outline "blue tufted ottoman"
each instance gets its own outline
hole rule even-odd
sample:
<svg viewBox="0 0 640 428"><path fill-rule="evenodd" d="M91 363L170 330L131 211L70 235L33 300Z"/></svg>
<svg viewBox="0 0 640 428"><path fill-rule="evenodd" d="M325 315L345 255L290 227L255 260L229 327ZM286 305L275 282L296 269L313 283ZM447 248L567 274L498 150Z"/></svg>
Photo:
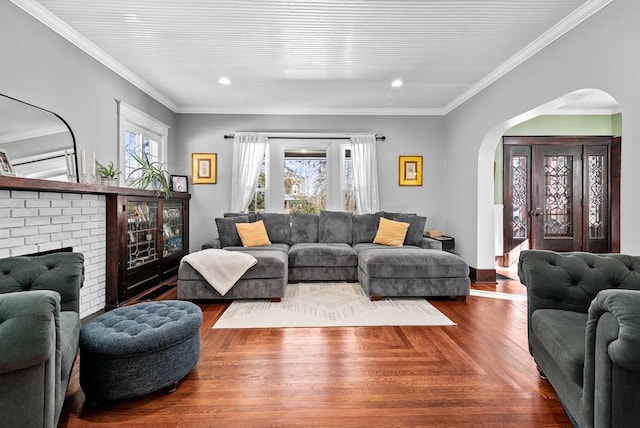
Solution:
<svg viewBox="0 0 640 428"><path fill-rule="evenodd" d="M97 317L83 328L80 334L80 383L87 399L87 403L94 405L101 401L126 398L142 395L165 388L172 392L180 381L193 369L199 360L200 350L200 329L202 321L202 313L199 307L190 302L171 300L140 303L118 308Z"/></svg>

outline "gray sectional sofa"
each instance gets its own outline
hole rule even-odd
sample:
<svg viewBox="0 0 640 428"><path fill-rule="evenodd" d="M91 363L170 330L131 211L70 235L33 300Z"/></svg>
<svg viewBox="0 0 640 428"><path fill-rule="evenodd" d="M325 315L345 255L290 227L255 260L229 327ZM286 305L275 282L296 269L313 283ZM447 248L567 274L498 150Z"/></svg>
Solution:
<svg viewBox="0 0 640 428"><path fill-rule="evenodd" d="M188 264L182 262L179 269L178 298L184 299L249 298L266 298L277 299L283 296L285 283L301 281L359 281L372 300L387 296L448 296L464 298L470 293L469 266L457 255L442 251L440 242L423 236L426 218L413 214L379 212L372 214L354 215L347 212L323 211L319 214L288 214L272 213L240 214L228 213L216 220L219 238L206 244L202 248L220 248L231 251L241 251L251 254L258 259L258 263L247 271L226 296L221 296ZM403 246L393 247L373 243L381 217L410 224ZM261 247L243 247L235 224L263 220L271 244Z"/></svg>

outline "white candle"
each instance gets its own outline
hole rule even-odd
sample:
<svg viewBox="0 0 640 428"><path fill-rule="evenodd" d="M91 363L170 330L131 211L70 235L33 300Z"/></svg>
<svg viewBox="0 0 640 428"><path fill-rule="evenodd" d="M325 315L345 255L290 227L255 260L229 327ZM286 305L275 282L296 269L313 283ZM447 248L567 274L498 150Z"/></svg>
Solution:
<svg viewBox="0 0 640 428"><path fill-rule="evenodd" d="M71 170L69 160L69 155L66 149L64 152L66 168L67 172L67 176L71 176Z"/></svg>
<svg viewBox="0 0 640 428"><path fill-rule="evenodd" d="M92 171L92 176L95 176L96 174L96 161L95 150L93 153Z"/></svg>
<svg viewBox="0 0 640 428"><path fill-rule="evenodd" d="M86 166L85 151L83 148L81 151L81 169L80 174L82 175L86 175Z"/></svg>

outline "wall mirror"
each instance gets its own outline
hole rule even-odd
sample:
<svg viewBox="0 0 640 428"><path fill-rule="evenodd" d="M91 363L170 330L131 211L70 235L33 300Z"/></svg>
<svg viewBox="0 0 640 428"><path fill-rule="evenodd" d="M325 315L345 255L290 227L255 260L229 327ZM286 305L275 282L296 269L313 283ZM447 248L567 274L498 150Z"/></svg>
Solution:
<svg viewBox="0 0 640 428"><path fill-rule="evenodd" d="M52 112L7 96L0 94L0 159L3 163L0 174L39 179L76 182L78 177L75 138L72 131L64 119Z"/></svg>

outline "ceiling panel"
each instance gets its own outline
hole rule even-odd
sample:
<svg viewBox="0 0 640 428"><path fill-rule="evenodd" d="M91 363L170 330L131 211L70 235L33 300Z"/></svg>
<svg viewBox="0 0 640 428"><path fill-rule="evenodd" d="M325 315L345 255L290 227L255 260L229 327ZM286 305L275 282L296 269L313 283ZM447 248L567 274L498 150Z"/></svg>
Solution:
<svg viewBox="0 0 640 428"><path fill-rule="evenodd" d="M311 1L238 0L232 1L208 0L38 0L38 4L175 104L177 111L230 112L308 112L339 111L442 111L470 88L566 17L589 2L584 0L405 1L355 0ZM392 89L389 82L400 77L406 82L403 87ZM223 75L233 80L231 86L222 86L217 81ZM25 3L37 0L16 0Z"/></svg>

